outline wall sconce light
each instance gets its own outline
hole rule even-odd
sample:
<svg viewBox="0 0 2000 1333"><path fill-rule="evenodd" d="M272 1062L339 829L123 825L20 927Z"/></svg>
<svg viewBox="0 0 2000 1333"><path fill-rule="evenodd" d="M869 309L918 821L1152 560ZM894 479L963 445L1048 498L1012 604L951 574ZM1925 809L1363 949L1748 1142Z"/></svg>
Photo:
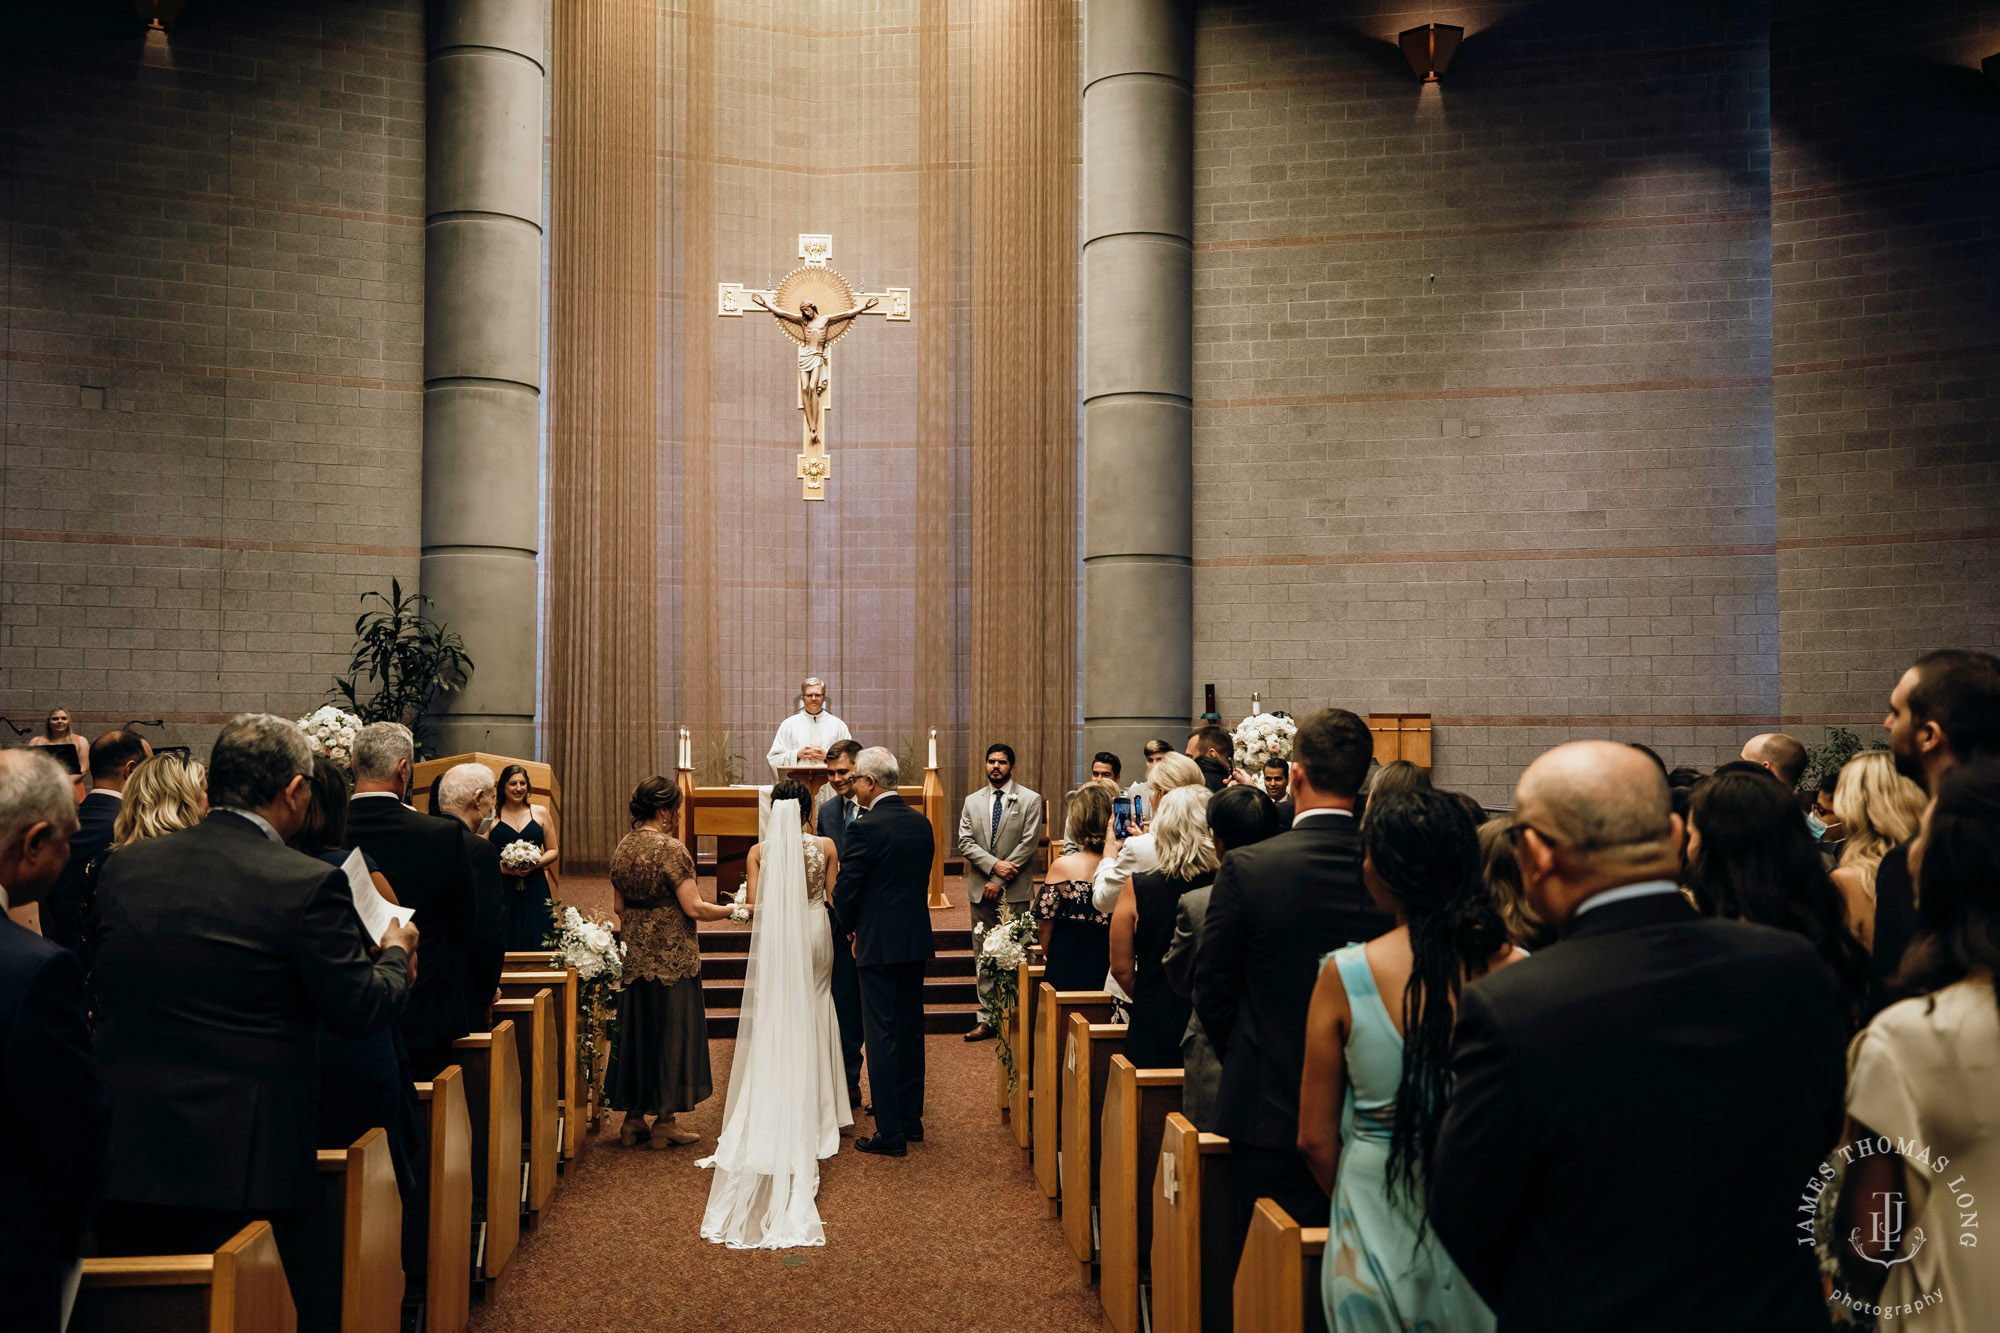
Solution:
<svg viewBox="0 0 2000 1333"><path fill-rule="evenodd" d="M132 0L132 7L137 17L146 22L149 30L164 31L178 19L189 0Z"/></svg>
<svg viewBox="0 0 2000 1333"><path fill-rule="evenodd" d="M1450 63L1464 35L1463 26L1430 23L1399 33L1399 44L1413 71L1426 84L1437 82Z"/></svg>

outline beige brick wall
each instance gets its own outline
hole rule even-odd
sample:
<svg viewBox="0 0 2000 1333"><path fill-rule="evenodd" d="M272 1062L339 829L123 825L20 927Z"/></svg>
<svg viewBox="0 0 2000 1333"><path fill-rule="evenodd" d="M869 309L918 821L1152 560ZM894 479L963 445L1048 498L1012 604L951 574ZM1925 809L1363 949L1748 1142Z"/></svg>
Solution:
<svg viewBox="0 0 2000 1333"><path fill-rule="evenodd" d="M1421 89L1392 46L1397 30L1440 15L1403 13L1320 27L1254 8L1202 8L1196 39L1196 681L1216 683L1224 714L1241 713L1253 688L1275 707L1432 712L1438 780L1500 802L1526 759L1560 739L1601 734L1653 743L1671 762L1712 763L1780 708L1772 428L1768 125L1762 114L1763 23L1717 28L1691 16L1640 21L1615 11L1560 20L1496 5L1463 18L1472 35L1442 85Z"/></svg>
<svg viewBox="0 0 2000 1333"><path fill-rule="evenodd" d="M90 734L112 721L166 716L173 739L205 745L219 716L250 707L294 714L315 706L345 657L360 592L415 581L420 475L423 141L422 5L415 0L268 6L239 1L193 5L168 37L104 16L50 17L12 37L0 146L0 232L5 248L0 394L0 711L21 720L66 705Z"/></svg>

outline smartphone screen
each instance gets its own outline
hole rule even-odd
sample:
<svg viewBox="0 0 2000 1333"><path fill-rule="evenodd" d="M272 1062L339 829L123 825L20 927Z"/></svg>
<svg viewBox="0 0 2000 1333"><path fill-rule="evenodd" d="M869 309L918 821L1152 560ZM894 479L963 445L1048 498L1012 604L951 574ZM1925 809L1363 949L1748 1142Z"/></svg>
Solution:
<svg viewBox="0 0 2000 1333"><path fill-rule="evenodd" d="M1143 825L1146 819L1146 810L1144 796L1135 796L1131 798L1132 808L1130 819L1132 827L1136 829Z"/></svg>
<svg viewBox="0 0 2000 1333"><path fill-rule="evenodd" d="M1129 836L1133 815L1133 799L1121 796L1113 799L1113 812L1114 832L1117 838L1124 840Z"/></svg>

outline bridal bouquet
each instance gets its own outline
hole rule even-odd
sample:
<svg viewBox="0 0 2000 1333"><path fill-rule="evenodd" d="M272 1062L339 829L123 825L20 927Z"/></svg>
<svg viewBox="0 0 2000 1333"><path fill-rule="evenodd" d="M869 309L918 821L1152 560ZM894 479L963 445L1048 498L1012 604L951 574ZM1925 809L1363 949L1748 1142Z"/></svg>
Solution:
<svg viewBox="0 0 2000 1333"><path fill-rule="evenodd" d="M527 839L517 839L502 849L499 860L503 871L531 871L540 865L544 850L541 846ZM524 887L517 883L516 889Z"/></svg>
<svg viewBox="0 0 2000 1333"><path fill-rule="evenodd" d="M343 768L351 768L351 751L356 735L364 724L359 717L331 705L324 705L308 716L300 719L298 724L315 751Z"/></svg>
<svg viewBox="0 0 2000 1333"><path fill-rule="evenodd" d="M980 1021L998 1034L998 1055L1008 1074L1010 1091L1019 1077L1007 1033L1006 1018L1015 1008L1018 1000L1019 967L1029 958L1029 951L1037 937L1037 923L1032 915L1013 916L1003 902L1001 924L977 937L976 969L980 978L991 982L988 999L982 1005Z"/></svg>
<svg viewBox="0 0 2000 1333"><path fill-rule="evenodd" d="M1256 774L1270 761L1290 761L1296 729L1296 722L1286 713L1274 711L1254 715L1243 720L1233 732L1235 764Z"/></svg>
<svg viewBox="0 0 2000 1333"><path fill-rule="evenodd" d="M740 923L749 921L752 913L750 906L744 904L743 899L747 891L747 877L740 884L738 890L731 896L732 908L728 919L733 922Z"/></svg>
<svg viewBox="0 0 2000 1333"><path fill-rule="evenodd" d="M579 1006L578 1061L588 1094L593 1098L601 1086L601 1053L608 1050L611 1029L615 1021L614 984L622 975L625 946L617 940L609 923L584 917L574 906L565 907L555 941L556 966L576 969L579 980Z"/></svg>

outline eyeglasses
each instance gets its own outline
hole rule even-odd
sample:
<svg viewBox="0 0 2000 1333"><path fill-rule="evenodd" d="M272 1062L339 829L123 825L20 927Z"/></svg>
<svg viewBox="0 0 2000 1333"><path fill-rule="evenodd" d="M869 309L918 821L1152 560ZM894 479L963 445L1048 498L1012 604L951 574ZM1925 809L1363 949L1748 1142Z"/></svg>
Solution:
<svg viewBox="0 0 2000 1333"><path fill-rule="evenodd" d="M1520 838L1523 833L1532 831L1546 843L1552 846L1560 846L1558 840L1526 823L1517 822L1509 825L1505 831L1505 835L1510 845L1518 849Z"/></svg>

